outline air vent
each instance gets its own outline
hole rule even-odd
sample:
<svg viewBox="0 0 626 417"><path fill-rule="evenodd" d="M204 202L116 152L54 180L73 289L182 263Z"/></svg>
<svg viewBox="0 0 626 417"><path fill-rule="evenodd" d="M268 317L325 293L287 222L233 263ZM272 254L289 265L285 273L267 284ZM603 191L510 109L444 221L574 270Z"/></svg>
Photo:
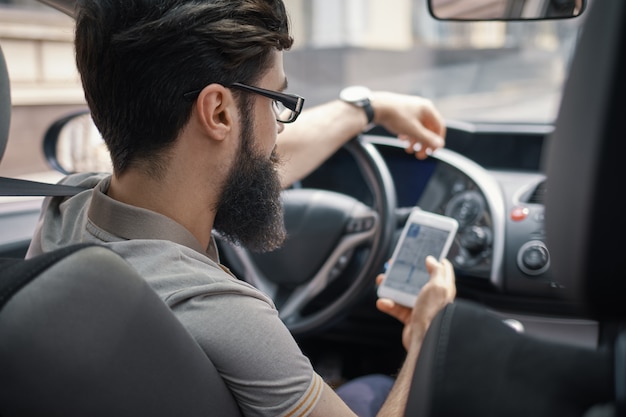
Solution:
<svg viewBox="0 0 626 417"><path fill-rule="evenodd" d="M528 195L527 203L538 204L544 204L544 199L546 191L545 181L543 181L537 185L535 189L531 192L529 196Z"/></svg>

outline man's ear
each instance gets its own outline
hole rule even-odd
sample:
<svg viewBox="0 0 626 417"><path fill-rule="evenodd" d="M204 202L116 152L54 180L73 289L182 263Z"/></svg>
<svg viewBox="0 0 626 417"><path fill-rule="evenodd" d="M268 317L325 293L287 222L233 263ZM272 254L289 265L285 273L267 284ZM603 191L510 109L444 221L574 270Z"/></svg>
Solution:
<svg viewBox="0 0 626 417"><path fill-rule="evenodd" d="M229 90L220 84L210 84L203 89L196 100L196 110L199 124L206 134L212 138L218 140L223 140L232 131L235 118L236 105L234 98Z"/></svg>

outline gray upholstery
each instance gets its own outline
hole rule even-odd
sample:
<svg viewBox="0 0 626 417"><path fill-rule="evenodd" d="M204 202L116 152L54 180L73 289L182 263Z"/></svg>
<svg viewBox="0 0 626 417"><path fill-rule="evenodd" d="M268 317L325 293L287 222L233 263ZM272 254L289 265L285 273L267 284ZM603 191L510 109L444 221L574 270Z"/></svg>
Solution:
<svg viewBox="0 0 626 417"><path fill-rule="evenodd" d="M240 415L233 398L210 361L195 341L142 278L135 273L122 258L102 246L68 248L29 260L8 260L1 264L0 302L0 414L4 417L22 415L71 416L231 416Z"/></svg>

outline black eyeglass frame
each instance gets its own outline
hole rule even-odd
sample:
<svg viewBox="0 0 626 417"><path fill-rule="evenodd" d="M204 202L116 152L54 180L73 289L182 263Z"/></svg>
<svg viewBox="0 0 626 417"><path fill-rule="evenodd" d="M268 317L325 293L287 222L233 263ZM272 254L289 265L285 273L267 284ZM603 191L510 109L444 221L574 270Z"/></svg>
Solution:
<svg viewBox="0 0 626 417"><path fill-rule="evenodd" d="M276 121L283 123L291 123L295 121L301 112L304 104L304 98L295 94L288 94L253 86L248 85L241 83L235 82L226 87L229 88L234 88L260 95L271 99L276 102L280 102L284 106L291 111L289 119L285 120L279 119L277 114ZM193 101L203 89L198 89L183 94L184 99L188 101Z"/></svg>

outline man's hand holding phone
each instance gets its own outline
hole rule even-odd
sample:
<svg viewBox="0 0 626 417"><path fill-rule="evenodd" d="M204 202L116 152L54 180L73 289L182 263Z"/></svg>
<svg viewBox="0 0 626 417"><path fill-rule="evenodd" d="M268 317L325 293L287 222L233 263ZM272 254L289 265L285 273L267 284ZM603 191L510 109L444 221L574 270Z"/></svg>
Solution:
<svg viewBox="0 0 626 417"><path fill-rule="evenodd" d="M395 249L387 272L377 277L378 293L377 308L404 323L403 344L407 350L412 342L421 342L434 316L447 304L453 301L456 295L455 276L452 264L445 258L456 235L459 223L452 218L416 209L410 215Z"/></svg>
<svg viewBox="0 0 626 417"><path fill-rule="evenodd" d="M433 256L440 261L446 257L458 230L458 223L454 218L418 209L414 209L409 216L404 227L393 253L390 265L385 274L385 278L378 288L378 296L391 299L407 307L413 307L418 294L429 278L430 274L425 262L426 256Z"/></svg>
<svg viewBox="0 0 626 417"><path fill-rule="evenodd" d="M456 294L455 278L453 266L447 259L437 260L432 256L428 256L425 261L430 278L420 291L412 308L400 304L389 298L380 297L375 304L379 310L397 319L404 324L402 339L404 348L408 351L411 343L421 343L430 324L437 313L446 305L454 301ZM381 285L385 277L385 274L379 274L376 279L376 284Z"/></svg>

